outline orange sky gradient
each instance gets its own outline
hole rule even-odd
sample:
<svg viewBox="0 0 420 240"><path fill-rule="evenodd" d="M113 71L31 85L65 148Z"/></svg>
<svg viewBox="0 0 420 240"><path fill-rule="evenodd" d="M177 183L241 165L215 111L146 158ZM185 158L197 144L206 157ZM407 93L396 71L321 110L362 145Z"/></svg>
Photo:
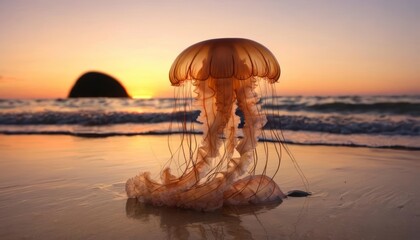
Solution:
<svg viewBox="0 0 420 240"><path fill-rule="evenodd" d="M173 61L180 52L194 43L212 38L237 37L252 39L264 45L272 51L279 61L282 71L277 91L278 95L346 95L369 94L420 94L420 21L418 15L420 8L420 1L261 1L61 1L1 0L0 5L0 98L65 98L76 79L84 72L92 70L104 72L119 79L133 97L173 97L173 91L168 78L168 72Z"/></svg>

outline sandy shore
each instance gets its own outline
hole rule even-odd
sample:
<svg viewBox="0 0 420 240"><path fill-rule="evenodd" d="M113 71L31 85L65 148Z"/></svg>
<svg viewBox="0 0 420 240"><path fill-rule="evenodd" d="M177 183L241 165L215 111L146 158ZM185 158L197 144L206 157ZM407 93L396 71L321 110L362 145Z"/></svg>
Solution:
<svg viewBox="0 0 420 240"><path fill-rule="evenodd" d="M256 207L226 208L210 213L205 213L176 209L146 206L126 198L124 190L125 181L139 172L147 170L157 174L169 155L166 142L168 136L149 136L94 138L82 138L67 136L24 135L14 136L0 135L0 239L140 239L258 239L420 239L420 152L384 149L311 146L289 146L302 168L310 183L310 189L314 194L308 198L288 198L281 204ZM290 160L284 159L276 181L284 192L297 188L302 189L301 181Z"/></svg>

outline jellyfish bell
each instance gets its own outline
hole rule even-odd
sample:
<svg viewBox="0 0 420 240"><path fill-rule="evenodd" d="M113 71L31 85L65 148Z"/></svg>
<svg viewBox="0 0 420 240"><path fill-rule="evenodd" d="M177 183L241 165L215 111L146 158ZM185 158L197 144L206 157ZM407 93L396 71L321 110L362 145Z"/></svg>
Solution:
<svg viewBox="0 0 420 240"><path fill-rule="evenodd" d="M264 46L254 41L240 38L222 38L209 40L197 43L184 50L175 60L170 70L169 76L172 86L182 87L191 82L195 96L195 105L201 110L198 119L201 123L203 135L198 147L193 148L190 140L188 145L189 151L185 156L181 173L176 176L171 173L171 168L167 167L162 171L160 181L153 180L148 172L142 173L127 181L126 188L128 197L138 198L140 201L157 205L173 206L208 211L217 209L225 205L259 204L276 201L281 201L285 196L271 177L266 176L265 170L258 174L256 166L258 159L256 152L258 139L263 133L263 128L267 122L266 115L259 105L260 98L256 90L261 81L271 84L277 82L280 76L280 67L274 55ZM240 120L236 113L237 107L242 112L244 121L242 129L242 139L238 138ZM280 161L279 155L276 161Z"/></svg>
<svg viewBox="0 0 420 240"><path fill-rule="evenodd" d="M244 80L253 77L259 77L264 78L271 83L278 81L280 74L280 67L274 55L264 46L252 40L239 38L223 38L219 39L213 39L197 43L184 50L175 60L170 70L169 77L172 85L177 86L188 80L199 80L203 81L211 79L233 79Z"/></svg>

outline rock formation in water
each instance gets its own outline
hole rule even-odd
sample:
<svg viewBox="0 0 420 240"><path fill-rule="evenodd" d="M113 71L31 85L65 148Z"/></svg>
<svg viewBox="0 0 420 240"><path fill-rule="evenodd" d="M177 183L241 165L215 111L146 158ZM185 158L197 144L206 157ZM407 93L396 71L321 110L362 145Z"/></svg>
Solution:
<svg viewBox="0 0 420 240"><path fill-rule="evenodd" d="M130 97L127 92L123 86L119 81L112 77L106 74L98 72L87 72L80 77L75 83L70 91L68 98L89 97L123 97L125 98Z"/></svg>

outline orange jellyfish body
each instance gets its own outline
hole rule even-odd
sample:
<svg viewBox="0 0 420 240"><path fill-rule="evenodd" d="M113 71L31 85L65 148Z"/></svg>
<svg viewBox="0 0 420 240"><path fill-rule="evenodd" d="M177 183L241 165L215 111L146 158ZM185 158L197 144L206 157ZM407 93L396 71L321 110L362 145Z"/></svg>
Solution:
<svg viewBox="0 0 420 240"><path fill-rule="evenodd" d="M285 196L277 185L271 178L264 175L249 174L250 165L256 162L254 152L263 127L267 121L266 116L261 110L258 104L259 96L254 91L260 79L272 83L276 82L280 75L280 67L275 57L269 50L259 43L247 39L235 38L225 38L203 41L191 46L183 51L176 59L171 67L169 77L173 86L181 86L187 81L191 81L194 87L196 105L200 108L201 113L198 119L202 124L203 135L202 140L192 159L188 160L184 172L179 176L172 175L169 168L163 169L160 182L152 180L149 173L141 173L137 176L128 180L126 186L127 195L143 202L161 206L173 206L208 211L214 210L224 205L232 205L257 204L282 200ZM242 129L243 137L239 140L237 136L239 119L235 114L237 106L242 111L245 123ZM223 145L224 153L220 155L220 149ZM235 150L240 157L234 157Z"/></svg>

